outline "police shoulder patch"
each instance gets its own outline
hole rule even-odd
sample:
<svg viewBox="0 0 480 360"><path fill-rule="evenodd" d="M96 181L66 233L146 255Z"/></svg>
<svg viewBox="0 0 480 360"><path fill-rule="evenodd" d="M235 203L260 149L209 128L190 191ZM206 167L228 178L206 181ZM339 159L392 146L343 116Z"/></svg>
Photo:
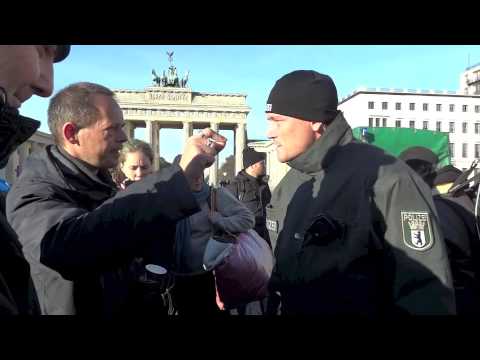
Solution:
<svg viewBox="0 0 480 360"><path fill-rule="evenodd" d="M428 212L407 211L401 211L402 232L404 244L412 249L419 251L423 251L427 250L433 246L434 240L432 234L430 215Z"/></svg>

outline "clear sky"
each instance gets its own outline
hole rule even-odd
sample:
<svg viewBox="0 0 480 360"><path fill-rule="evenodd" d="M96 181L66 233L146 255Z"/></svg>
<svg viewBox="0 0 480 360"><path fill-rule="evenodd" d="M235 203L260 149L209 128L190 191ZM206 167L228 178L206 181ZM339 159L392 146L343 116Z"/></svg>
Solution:
<svg viewBox="0 0 480 360"><path fill-rule="evenodd" d="M86 81L98 83L113 89L142 89L151 85L153 68L159 74L169 66L166 51L174 51L173 60L179 75L183 75L186 70L190 70L189 85L193 91L206 92L247 93L247 103L252 109L247 118L247 130L249 139L265 139L266 123L264 110L269 91L277 79L291 71L301 69L311 69L330 75L336 84L340 99L361 86L374 87L415 89L458 90L460 74L466 67L480 62L480 46L460 45L439 46L405 45L386 46L348 45L281 46L209 45L156 45L152 46L140 45L73 45L69 58L55 66L55 91L75 82ZM170 161L181 151L182 130L161 130L160 149L161 156ZM22 106L21 113L42 121L41 131L49 132L47 122L48 99L34 97ZM230 142L221 157L221 164L225 157L233 153L233 133L224 132ZM145 139L145 131L138 129L135 134L137 138Z"/></svg>

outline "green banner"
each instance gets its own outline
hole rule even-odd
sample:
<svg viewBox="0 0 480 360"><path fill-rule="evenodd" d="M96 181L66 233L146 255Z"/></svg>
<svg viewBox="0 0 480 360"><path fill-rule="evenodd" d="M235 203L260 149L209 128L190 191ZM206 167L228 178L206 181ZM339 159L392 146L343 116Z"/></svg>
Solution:
<svg viewBox="0 0 480 360"><path fill-rule="evenodd" d="M356 139L366 142L381 148L387 152L395 156L399 155L408 148L416 146L422 146L430 149L438 156L439 160L438 168L450 164L449 141L449 137L448 133L435 131L404 128L385 128L357 127L353 129L353 134Z"/></svg>

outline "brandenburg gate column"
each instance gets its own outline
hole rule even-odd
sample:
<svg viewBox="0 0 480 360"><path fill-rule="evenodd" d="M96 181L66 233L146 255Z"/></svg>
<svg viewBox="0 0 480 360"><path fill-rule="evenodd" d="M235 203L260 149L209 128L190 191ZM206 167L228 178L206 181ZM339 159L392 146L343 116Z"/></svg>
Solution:
<svg viewBox="0 0 480 360"><path fill-rule="evenodd" d="M219 160L217 155L213 164L210 168L209 173L209 183L214 186L218 185L217 177ZM214 122L210 123L210 127L213 131L218 132L218 123Z"/></svg>
<svg viewBox="0 0 480 360"><path fill-rule="evenodd" d="M124 130L127 137L129 141L133 140L134 138L134 134L135 126L134 122L127 120L126 119Z"/></svg>
<svg viewBox="0 0 480 360"><path fill-rule="evenodd" d="M235 176L242 170L243 166L243 151L246 145L245 142L245 124L243 123L238 123L235 132Z"/></svg>
<svg viewBox="0 0 480 360"><path fill-rule="evenodd" d="M153 121L146 121L146 123L147 137L151 146L153 150L154 156L154 160L153 167L154 165L154 170L158 170L159 168L159 157L160 159L159 150L159 127L157 122Z"/></svg>
<svg viewBox="0 0 480 360"><path fill-rule="evenodd" d="M187 139L193 135L193 126L192 122L188 122L186 121L184 122L183 123L183 144L184 146L187 140ZM183 152L183 147L182 150Z"/></svg>

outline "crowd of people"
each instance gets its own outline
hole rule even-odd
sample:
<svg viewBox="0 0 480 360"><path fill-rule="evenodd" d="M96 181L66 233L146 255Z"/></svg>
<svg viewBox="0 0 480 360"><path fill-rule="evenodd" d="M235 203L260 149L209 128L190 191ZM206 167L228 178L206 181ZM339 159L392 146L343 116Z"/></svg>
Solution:
<svg viewBox="0 0 480 360"><path fill-rule="evenodd" d="M225 186L208 186L203 174L226 144L225 138L208 128L190 137L173 163L154 170L154 154L149 144L139 140L128 140L123 129L125 119L112 91L98 83L80 82L61 89L50 99L47 122L55 143L26 159L21 175L9 189L0 219L0 315L94 315L106 317L122 315L201 315L210 316L255 315L352 315L389 317L407 315L477 315L480 307L480 280L479 237L473 197L478 188L469 188L461 171L451 166L440 168L438 157L427 148L418 147L407 150L397 158L374 146L353 139L352 131L338 106L337 90L331 77L311 70L296 70L279 78L269 93L265 111L268 124L267 136L275 145L278 160L292 168L271 193L266 174L265 155L247 147L243 153L243 170ZM53 64L70 56L70 45L1 45L0 50L0 166L5 166L10 154L36 131L40 123L19 114L19 107L33 95L49 97L53 94ZM232 236L254 230L268 244L275 263L268 282L268 295L227 309L217 288L215 270L204 265L206 247L212 237Z"/></svg>

